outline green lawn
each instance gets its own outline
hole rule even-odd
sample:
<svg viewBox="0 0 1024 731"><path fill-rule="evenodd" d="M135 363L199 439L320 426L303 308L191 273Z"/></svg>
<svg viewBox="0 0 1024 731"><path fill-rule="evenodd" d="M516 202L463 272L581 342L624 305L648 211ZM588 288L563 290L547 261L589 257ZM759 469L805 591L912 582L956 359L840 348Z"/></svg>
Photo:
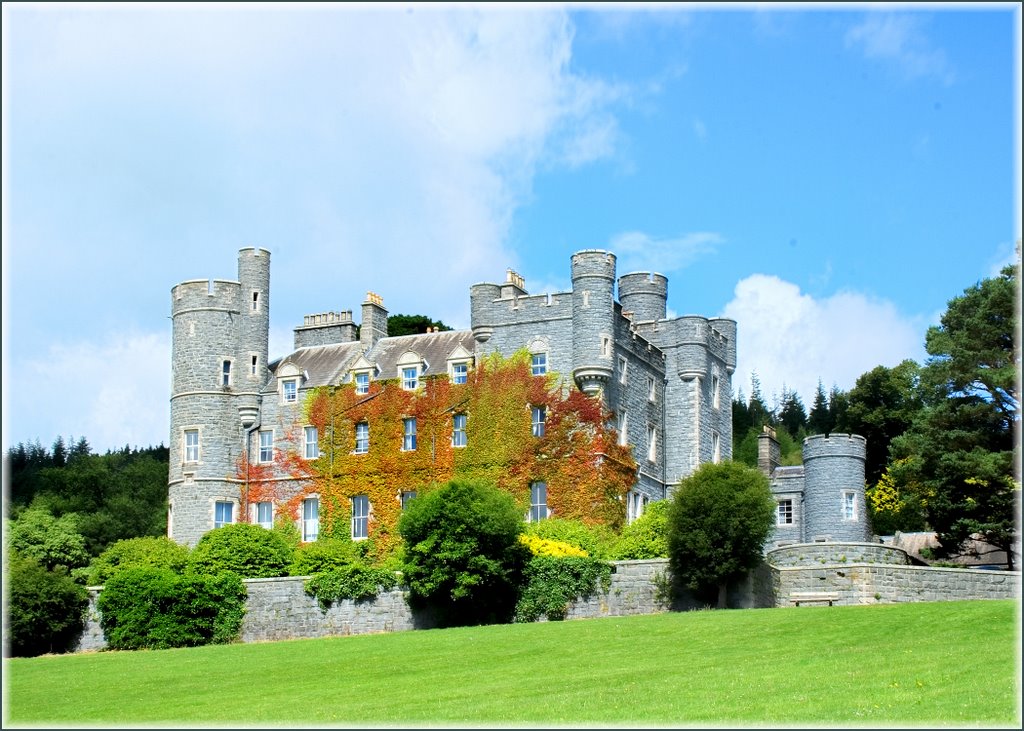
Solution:
<svg viewBox="0 0 1024 731"><path fill-rule="evenodd" d="M141 652L112 652L7 660L5 726L30 724L345 725L731 725L1000 725L1020 727L1019 602L1008 600L693 612L634 617L407 632L380 635Z"/></svg>

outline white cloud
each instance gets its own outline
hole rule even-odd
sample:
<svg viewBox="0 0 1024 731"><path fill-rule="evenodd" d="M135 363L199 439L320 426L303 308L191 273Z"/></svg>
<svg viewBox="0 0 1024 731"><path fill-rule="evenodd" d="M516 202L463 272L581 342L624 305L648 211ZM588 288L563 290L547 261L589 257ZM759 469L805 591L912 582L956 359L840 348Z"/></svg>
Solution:
<svg viewBox="0 0 1024 731"><path fill-rule="evenodd" d="M609 246L618 256L618 269L622 274L637 271L666 273L680 270L702 255L714 251L724 240L720 234L712 232L693 232L674 238L656 239L643 232L632 231L620 233L612 237Z"/></svg>
<svg viewBox="0 0 1024 731"><path fill-rule="evenodd" d="M45 357L25 359L15 357L5 364L5 446L38 438L46 447L58 436L79 438L85 436L96 453L128 445L142 447L167 443L169 424L169 397L171 388L169 336L150 333L132 333L109 337L101 343L78 342L52 346Z"/></svg>
<svg viewBox="0 0 1024 731"><path fill-rule="evenodd" d="M772 394L781 395L783 386L798 393L809 410L820 378L827 391L835 384L844 391L852 388L859 376L879 365L892 367L908 357L922 363L925 356L923 345L926 324L922 319L905 316L890 302L856 292L842 291L820 300L801 292L798 286L774 276L755 273L736 284L734 299L726 305L723 315L737 321L737 369L733 378L734 391L743 390L745 396L750 397L752 371L758 374L764 399L771 405Z"/></svg>
<svg viewBox="0 0 1024 731"><path fill-rule="evenodd" d="M864 21L848 31L845 38L846 47L861 47L866 58L893 61L907 79L931 76L948 85L955 81L955 75L943 51L933 47L921 29L918 19L911 16L876 13L870 13Z"/></svg>

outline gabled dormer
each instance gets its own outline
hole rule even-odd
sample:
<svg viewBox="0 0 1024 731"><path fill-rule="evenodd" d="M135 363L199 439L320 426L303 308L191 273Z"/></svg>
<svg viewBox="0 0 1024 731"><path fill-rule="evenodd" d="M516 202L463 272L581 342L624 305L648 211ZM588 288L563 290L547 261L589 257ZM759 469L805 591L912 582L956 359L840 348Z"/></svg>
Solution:
<svg viewBox="0 0 1024 731"><path fill-rule="evenodd" d="M428 365L421 355L412 350L408 350L397 360L397 377L401 386L405 390L414 391L418 389L420 385L420 379L422 375L427 369Z"/></svg>
<svg viewBox="0 0 1024 731"><path fill-rule="evenodd" d="M305 372L289 360L279 365L276 371L277 387L280 403L286 405L292 405L299 403L299 390L308 378Z"/></svg>
<svg viewBox="0 0 1024 731"><path fill-rule="evenodd" d="M361 395L368 393L370 382L376 379L378 372L376 364L366 359L364 355L360 355L353 364L349 367L350 381L355 384L355 390L356 394Z"/></svg>
<svg viewBox="0 0 1024 731"><path fill-rule="evenodd" d="M459 343L448 355L447 360L447 370L450 381L454 384L460 384L467 382L469 369L473 366L474 355Z"/></svg>

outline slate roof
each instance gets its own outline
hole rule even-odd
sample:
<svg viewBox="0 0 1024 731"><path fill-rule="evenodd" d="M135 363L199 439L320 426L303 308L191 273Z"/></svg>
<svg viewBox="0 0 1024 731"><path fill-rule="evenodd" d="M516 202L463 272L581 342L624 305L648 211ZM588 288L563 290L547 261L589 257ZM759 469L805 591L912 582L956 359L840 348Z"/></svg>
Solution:
<svg viewBox="0 0 1024 731"><path fill-rule="evenodd" d="M301 388L340 384L347 381L350 370L361 355L369 362L377 365L376 379L397 378L399 360L409 351L415 352L426 366L420 375L429 376L447 373L449 356L461 346L472 355L474 351L474 339L470 330L453 330L382 338L368 351L364 351L364 345L358 341L337 344L303 347L268 365L273 374L284 364L289 363L308 375ZM272 378L266 389L272 392L276 387Z"/></svg>

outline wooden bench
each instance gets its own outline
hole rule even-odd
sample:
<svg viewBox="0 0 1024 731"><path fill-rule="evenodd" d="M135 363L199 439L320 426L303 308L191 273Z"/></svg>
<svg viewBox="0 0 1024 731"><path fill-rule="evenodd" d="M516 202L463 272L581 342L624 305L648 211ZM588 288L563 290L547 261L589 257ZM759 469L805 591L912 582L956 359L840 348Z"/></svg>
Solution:
<svg viewBox="0 0 1024 731"><path fill-rule="evenodd" d="M789 596L790 601L796 606L800 606L803 603L822 603L827 602L830 607L834 602L838 601L840 595L836 592L817 592L809 591L807 592L791 592Z"/></svg>

